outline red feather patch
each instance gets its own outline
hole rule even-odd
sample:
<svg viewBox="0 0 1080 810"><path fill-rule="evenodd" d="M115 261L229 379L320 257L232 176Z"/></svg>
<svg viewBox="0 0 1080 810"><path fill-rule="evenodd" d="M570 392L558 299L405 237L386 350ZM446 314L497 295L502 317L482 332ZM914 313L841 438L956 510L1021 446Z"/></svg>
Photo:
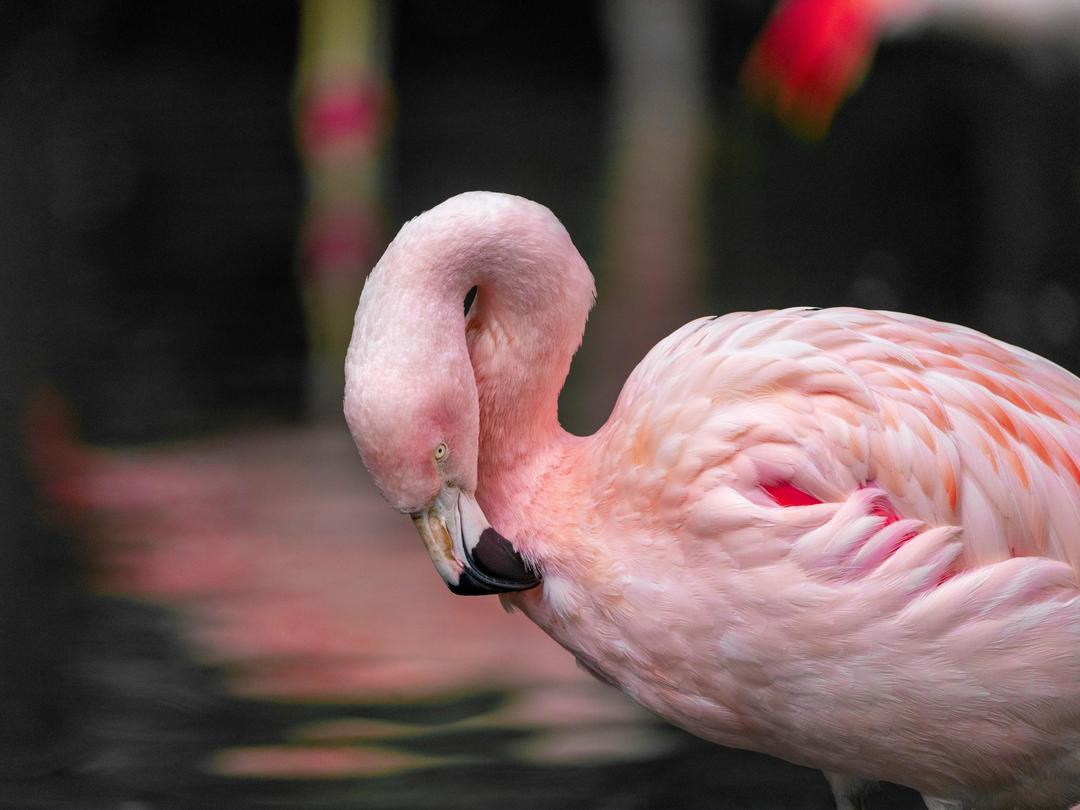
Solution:
<svg viewBox="0 0 1080 810"><path fill-rule="evenodd" d="M773 499L778 505L786 507L791 506L802 506L819 504L823 502L788 482L777 482L768 484L762 484L761 489Z"/></svg>
<svg viewBox="0 0 1080 810"><path fill-rule="evenodd" d="M784 507L815 505L823 502L795 486L789 480L759 485L761 489L778 505ZM903 519L901 515L892 505L883 493L875 499L870 508L870 514L884 519L884 527ZM918 535L913 531L906 533L897 539L894 546L889 550L884 559L890 557L906 543ZM940 576L937 584L939 585L956 575L956 570L951 567ZM871 482L864 485L864 487L874 486Z"/></svg>

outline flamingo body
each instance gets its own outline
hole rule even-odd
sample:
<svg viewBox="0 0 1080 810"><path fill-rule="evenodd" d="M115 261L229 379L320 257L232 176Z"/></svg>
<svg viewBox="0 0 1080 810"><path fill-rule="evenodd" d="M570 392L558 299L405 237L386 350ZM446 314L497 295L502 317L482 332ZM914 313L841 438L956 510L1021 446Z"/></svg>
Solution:
<svg viewBox="0 0 1080 810"><path fill-rule="evenodd" d="M347 368L346 413L361 452L388 500L416 518L439 570L452 587L486 547L470 535L496 531L542 579L542 585L500 597L530 617L592 672L675 724L720 744L757 750L827 771L843 808L847 787L878 778L914 787L935 807L1063 807L1080 800L1080 513L1080 380L1046 360L964 328L906 315L843 309L741 313L689 323L656 346L630 376L607 423L591 437L574 437L558 428L554 405L592 300L591 277L550 211L520 198L476 192L454 198L407 225L374 272L360 304ZM461 501L444 542L418 515L440 514L449 494ZM429 450L443 435L465 448L452 463ZM461 294L475 283L480 291L466 321L460 315ZM407 344L402 318L415 326Z"/></svg>

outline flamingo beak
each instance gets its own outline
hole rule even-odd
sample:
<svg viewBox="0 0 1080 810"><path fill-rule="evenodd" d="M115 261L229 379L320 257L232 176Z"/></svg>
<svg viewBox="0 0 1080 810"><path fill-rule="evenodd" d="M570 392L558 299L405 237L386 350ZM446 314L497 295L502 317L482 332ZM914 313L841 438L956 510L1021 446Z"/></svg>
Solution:
<svg viewBox="0 0 1080 810"><path fill-rule="evenodd" d="M453 593L461 595L486 595L530 589L539 584L542 578L528 566L508 540L491 527L475 499L455 487L445 486L429 508L411 516L438 572Z"/></svg>

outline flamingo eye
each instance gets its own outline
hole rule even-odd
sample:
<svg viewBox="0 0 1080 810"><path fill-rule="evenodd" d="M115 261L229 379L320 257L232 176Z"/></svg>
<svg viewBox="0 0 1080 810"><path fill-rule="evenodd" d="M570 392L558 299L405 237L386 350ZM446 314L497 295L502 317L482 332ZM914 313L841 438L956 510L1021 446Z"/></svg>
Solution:
<svg viewBox="0 0 1080 810"><path fill-rule="evenodd" d="M449 452L448 447L444 442L440 442L435 448L433 452L436 461L440 462L446 458Z"/></svg>

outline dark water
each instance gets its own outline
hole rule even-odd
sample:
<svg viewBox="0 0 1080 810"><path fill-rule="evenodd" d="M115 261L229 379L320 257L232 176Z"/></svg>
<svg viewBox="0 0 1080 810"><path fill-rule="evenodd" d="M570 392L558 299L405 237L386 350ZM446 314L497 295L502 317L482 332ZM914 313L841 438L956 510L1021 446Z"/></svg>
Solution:
<svg viewBox="0 0 1080 810"><path fill-rule="evenodd" d="M26 764L26 770L0 778L0 807L143 809L205 807L360 808L609 808L829 808L832 800L820 774L760 755L718 748L658 723L645 729L661 753L649 756L647 748L629 760L579 766L537 764L521 753L543 736L545 730L527 727L484 728L475 724L513 698L509 693L490 690L410 704L288 704L231 698L215 669L193 663L176 636L175 619L162 610L126 600L98 598L87 604L86 620L91 627L80 651L76 707L77 729L53 759ZM211 774L206 766L220 749L298 742L295 729L343 719L370 721L368 730L402 725L410 730L387 739L344 735L333 744L386 752L411 765L388 763L402 772L349 778L320 779L317 775L227 778ZM870 808L921 808L915 794L889 787L871 797ZM642 733L639 724L614 724L611 734L631 740Z"/></svg>

